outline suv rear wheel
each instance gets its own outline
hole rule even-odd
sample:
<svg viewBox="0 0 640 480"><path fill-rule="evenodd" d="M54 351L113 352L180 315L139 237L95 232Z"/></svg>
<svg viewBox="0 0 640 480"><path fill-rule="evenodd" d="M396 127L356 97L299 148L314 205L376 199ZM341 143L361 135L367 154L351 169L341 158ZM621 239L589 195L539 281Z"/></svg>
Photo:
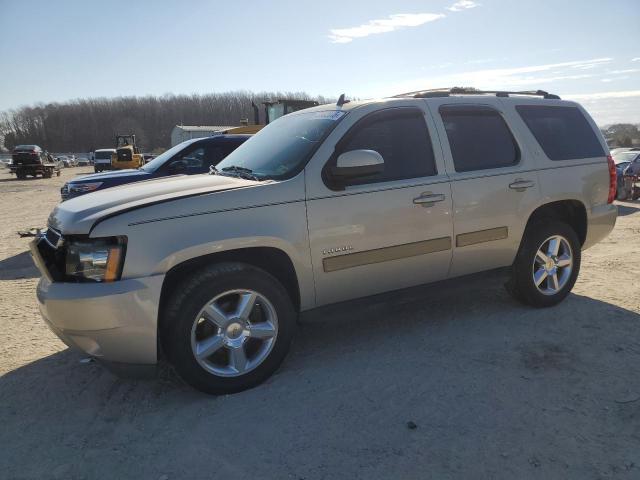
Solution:
<svg viewBox="0 0 640 480"><path fill-rule="evenodd" d="M226 263L208 267L196 273L181 285L181 289L167 303L166 326L163 343L170 361L178 373L187 383L204 392L214 394L228 394L254 387L272 375L281 364L289 350L296 326L296 314L290 298L284 287L267 272L249 265L237 263Z"/></svg>
<svg viewBox="0 0 640 480"><path fill-rule="evenodd" d="M536 307L547 307L555 305L564 299L573 288L579 272L581 257L581 245L575 232L568 224L550 219L546 221L537 221L527 227L520 249L512 268L512 275L507 287L514 297L523 303Z"/></svg>

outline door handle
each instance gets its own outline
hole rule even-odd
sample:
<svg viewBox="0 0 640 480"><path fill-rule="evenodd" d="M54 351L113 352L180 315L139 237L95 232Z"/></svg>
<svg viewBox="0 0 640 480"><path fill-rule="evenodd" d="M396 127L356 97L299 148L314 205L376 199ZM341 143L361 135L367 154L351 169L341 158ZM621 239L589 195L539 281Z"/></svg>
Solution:
<svg viewBox="0 0 640 480"><path fill-rule="evenodd" d="M516 179L515 181L509 184L509 188L520 192L524 191L525 189L533 187L535 184L533 181L521 179Z"/></svg>
<svg viewBox="0 0 640 480"><path fill-rule="evenodd" d="M421 205L425 207L431 207L434 203L444 201L446 195L442 194L434 194L430 192L424 192L418 197L413 199L413 203L416 204Z"/></svg>

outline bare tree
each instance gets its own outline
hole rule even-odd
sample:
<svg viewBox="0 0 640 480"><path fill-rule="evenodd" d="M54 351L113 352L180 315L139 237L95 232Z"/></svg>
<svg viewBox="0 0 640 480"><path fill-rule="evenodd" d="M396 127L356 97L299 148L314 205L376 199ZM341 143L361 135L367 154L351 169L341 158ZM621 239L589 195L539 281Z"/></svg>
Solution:
<svg viewBox="0 0 640 480"><path fill-rule="evenodd" d="M10 149L19 144L37 144L50 151L63 152L82 151L113 146L115 133L134 133L145 152L170 147L170 132L176 124L195 125L239 125L241 119L248 118L252 123L254 116L251 104L269 100L293 98L315 100L326 104L329 100L323 97L312 97L303 92L262 92L236 91L201 95L173 95L133 97L79 99L63 103L38 104L0 113L0 139L4 140L5 147ZM264 113L261 108L259 121L264 122Z"/></svg>

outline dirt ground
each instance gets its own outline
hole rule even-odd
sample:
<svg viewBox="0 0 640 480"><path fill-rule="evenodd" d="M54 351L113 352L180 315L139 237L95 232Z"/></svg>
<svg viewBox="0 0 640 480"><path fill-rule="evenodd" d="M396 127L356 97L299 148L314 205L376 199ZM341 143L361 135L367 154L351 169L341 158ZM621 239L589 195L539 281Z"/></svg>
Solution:
<svg viewBox="0 0 640 480"><path fill-rule="evenodd" d="M234 396L212 397L199 394L165 373L158 380L138 381L118 379L94 363L81 363L82 355L69 350L43 325L34 294L38 276L26 251L29 239L17 237L16 230L45 224L64 181L90 169L65 169L61 178L18 181L0 170L0 479L296 479L530 479L640 479L640 202L621 203L618 224L608 239L584 253L581 275L573 293L558 307L538 311L518 305L504 292L501 279L489 276L414 289L409 292L309 314L302 322L294 349L279 372L264 385Z"/></svg>

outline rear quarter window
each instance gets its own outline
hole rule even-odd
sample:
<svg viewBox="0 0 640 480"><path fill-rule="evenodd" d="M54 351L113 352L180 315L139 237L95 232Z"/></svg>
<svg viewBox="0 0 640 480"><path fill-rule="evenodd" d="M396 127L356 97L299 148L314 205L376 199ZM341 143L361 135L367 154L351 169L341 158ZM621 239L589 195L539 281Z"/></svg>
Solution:
<svg viewBox="0 0 640 480"><path fill-rule="evenodd" d="M560 106L519 105L515 108L538 142L549 159L555 161L602 157L605 153L593 129L581 111L578 107Z"/></svg>

